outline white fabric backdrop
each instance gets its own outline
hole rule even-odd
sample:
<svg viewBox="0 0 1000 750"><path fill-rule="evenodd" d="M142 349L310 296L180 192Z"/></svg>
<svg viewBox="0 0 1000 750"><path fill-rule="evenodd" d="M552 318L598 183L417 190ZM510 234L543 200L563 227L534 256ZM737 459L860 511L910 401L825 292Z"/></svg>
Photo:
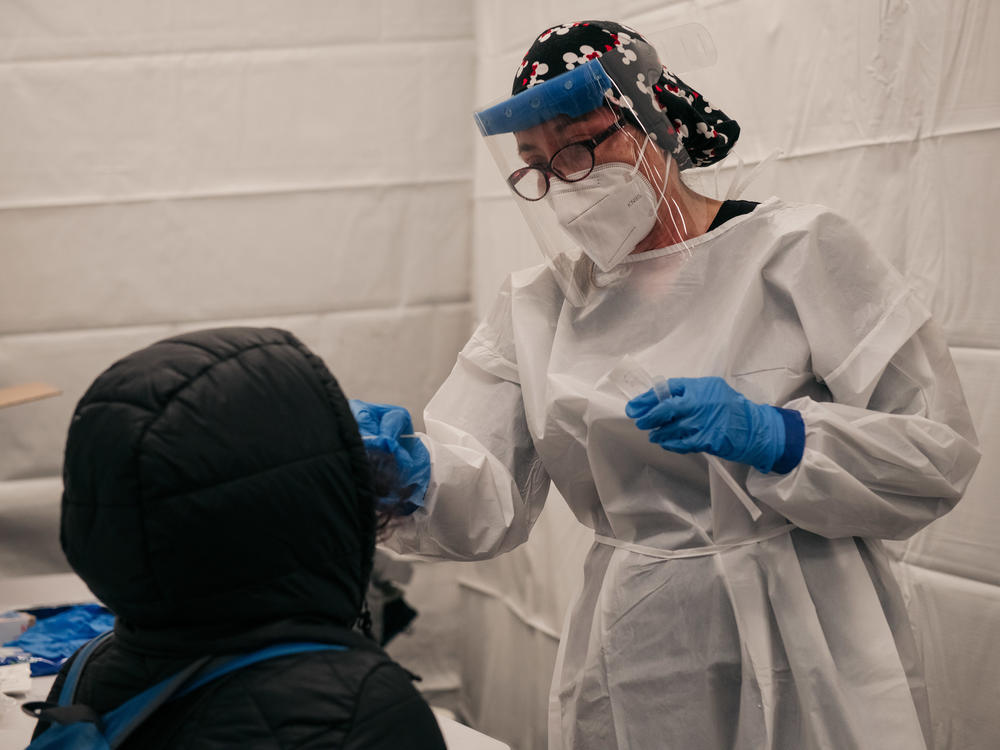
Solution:
<svg viewBox="0 0 1000 750"><path fill-rule="evenodd" d="M1000 268L991 219L999 196L995 171L1000 148L1000 7L996 3L955 0L805 2L801 0L575 1L478 0L476 6L477 104L492 102L507 92L520 57L542 29L565 21L612 17L639 30L696 22L707 27L719 52L715 66L680 76L742 124L743 132L737 150L749 168L778 147L784 158L766 167L742 197L759 201L774 194L789 200L825 203L857 222L874 246L910 278L946 329L985 452L977 475L958 509L911 540L893 546L924 656L938 750L976 750L996 747L1000 726L994 695L1000 682L1000 659L992 645L1000 640L1000 517L996 488L1000 477L1000 298L992 289ZM508 556L461 571L463 621L473 625L461 664L468 712L480 728L523 750L545 747L545 699L567 595L579 581L579 562L590 541L558 498L551 498L528 543ZM474 299L478 314L485 313L502 278L512 268L536 261L534 245L487 152L476 149ZM693 177L706 194L724 193L737 172L732 155L717 175L711 168ZM660 49L669 67L670 50Z"/></svg>

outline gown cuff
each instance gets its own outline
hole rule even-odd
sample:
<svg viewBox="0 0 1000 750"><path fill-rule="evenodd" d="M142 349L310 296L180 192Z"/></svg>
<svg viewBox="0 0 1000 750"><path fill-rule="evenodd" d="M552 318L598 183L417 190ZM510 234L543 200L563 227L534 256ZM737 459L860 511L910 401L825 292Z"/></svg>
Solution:
<svg viewBox="0 0 1000 750"><path fill-rule="evenodd" d="M773 473L786 474L793 470L800 462L804 451L805 437L804 423L800 411L773 407L777 410L783 421L785 429L785 444L784 451L775 462L771 470Z"/></svg>

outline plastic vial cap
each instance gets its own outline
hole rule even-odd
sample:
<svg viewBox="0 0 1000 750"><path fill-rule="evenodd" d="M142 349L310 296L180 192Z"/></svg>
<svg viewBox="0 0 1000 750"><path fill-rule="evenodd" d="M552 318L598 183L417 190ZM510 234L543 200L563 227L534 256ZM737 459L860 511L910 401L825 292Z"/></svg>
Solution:
<svg viewBox="0 0 1000 750"><path fill-rule="evenodd" d="M657 396L661 401L671 397L668 383L665 378L659 377L654 380L653 389Z"/></svg>

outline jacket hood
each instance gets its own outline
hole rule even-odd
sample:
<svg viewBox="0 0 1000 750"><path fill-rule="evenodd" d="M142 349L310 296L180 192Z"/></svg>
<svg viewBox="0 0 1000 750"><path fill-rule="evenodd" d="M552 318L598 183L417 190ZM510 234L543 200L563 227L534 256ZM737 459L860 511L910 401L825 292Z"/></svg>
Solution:
<svg viewBox="0 0 1000 750"><path fill-rule="evenodd" d="M288 332L276 329L228 328L191 333L161 341L120 360L99 376L78 404L69 429L65 455L61 529L61 544L71 566L130 631L190 630L223 633L293 618L349 625L358 617L371 570L375 531L372 480L362 441L344 395L324 363Z"/></svg>

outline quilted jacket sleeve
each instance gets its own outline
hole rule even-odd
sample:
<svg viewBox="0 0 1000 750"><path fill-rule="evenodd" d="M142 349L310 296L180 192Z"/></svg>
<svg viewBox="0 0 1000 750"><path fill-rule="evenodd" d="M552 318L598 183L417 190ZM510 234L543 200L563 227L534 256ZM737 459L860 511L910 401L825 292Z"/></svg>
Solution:
<svg viewBox="0 0 1000 750"><path fill-rule="evenodd" d="M373 670L364 682L356 706L354 720L343 745L345 750L445 750L445 743L430 707L413 686L407 673L396 664L386 663Z"/></svg>

